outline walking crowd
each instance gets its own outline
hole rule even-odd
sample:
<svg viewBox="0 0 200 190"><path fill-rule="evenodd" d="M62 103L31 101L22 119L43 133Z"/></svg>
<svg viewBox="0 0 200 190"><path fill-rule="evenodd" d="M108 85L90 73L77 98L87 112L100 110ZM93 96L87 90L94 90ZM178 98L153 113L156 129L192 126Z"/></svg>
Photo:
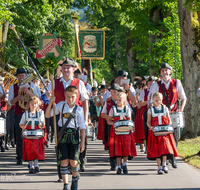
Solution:
<svg viewBox="0 0 200 190"><path fill-rule="evenodd" d="M128 74L125 70L119 70L116 77L110 82L106 84L103 78L101 84L97 84L94 78L92 87L87 81L88 71L85 69L79 69L76 62L73 59L67 58L60 62L58 67L56 76L52 81L44 80L48 91L44 90L38 78L24 83L27 78L29 71L23 68L17 68L15 76L19 79L17 83L13 84L7 89L4 88L5 81L3 77L0 78L1 118L5 125L5 130L0 137L1 152L4 152L16 146L16 163L19 165L26 161L28 162L29 174L40 173L39 160L45 160L45 148L49 148L50 143L56 142L57 150L58 173L59 179L57 180L64 183L63 190L71 189L68 182L68 173L72 173L72 179L71 190L78 190L78 180L81 172L86 171L87 136L92 136L92 140L102 140L105 150L108 150L110 161L110 169L118 174L128 174L128 163L132 158L137 156L136 145L140 145L140 151L145 153L149 160L155 160L158 168L157 171L158 175L169 173L168 167L170 163L175 170L178 166L176 159L178 155L177 148L178 143L184 124L184 120L182 127L177 124L176 120L182 116L187 99L181 82L177 79L172 78L172 67L167 63L163 63L158 71L160 77L150 76L136 76L132 84L127 78ZM56 125L54 125L54 115Z"/></svg>

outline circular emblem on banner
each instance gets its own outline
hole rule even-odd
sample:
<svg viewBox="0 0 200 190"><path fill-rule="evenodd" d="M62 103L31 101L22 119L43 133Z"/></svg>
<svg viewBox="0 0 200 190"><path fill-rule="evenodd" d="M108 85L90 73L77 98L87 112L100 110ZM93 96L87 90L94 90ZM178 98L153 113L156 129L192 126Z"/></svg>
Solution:
<svg viewBox="0 0 200 190"><path fill-rule="evenodd" d="M83 50L87 52L92 53L96 51L97 49L97 45L96 36L92 35L87 35L85 36L84 37L83 46Z"/></svg>

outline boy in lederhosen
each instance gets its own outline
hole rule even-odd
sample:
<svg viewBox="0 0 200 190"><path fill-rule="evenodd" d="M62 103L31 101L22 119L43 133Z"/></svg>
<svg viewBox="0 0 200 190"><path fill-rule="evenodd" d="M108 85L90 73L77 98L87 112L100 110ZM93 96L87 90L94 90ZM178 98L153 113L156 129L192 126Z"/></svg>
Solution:
<svg viewBox="0 0 200 190"><path fill-rule="evenodd" d="M61 128L63 127L65 128L63 133L61 137L59 142L59 132L58 135L58 146L59 158L61 161L61 167L60 167L62 178L64 183L64 187L63 190L69 190L68 177L68 165L70 162L72 173L72 179L71 190L77 190L78 188L78 177L77 175L79 167L78 168L79 150L79 128L80 130L81 141L80 144L80 152L83 152L85 144L85 129L84 112L82 107L76 105L75 102L76 99L78 94L78 89L74 86L68 86L65 90L65 101L62 101L58 103L55 107L55 113L56 115L60 114L60 119L59 117L58 125L61 132ZM51 110L52 103L53 103L55 98L51 96L51 100L48 107L47 108L46 113L46 117L48 118L52 116L53 116L53 110ZM68 119L71 114L75 116L71 119L68 125L66 125L66 123Z"/></svg>

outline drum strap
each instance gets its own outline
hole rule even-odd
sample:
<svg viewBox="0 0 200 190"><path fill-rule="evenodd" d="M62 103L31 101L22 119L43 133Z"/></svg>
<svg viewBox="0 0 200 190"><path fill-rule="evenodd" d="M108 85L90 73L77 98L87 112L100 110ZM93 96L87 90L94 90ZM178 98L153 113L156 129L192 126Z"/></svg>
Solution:
<svg viewBox="0 0 200 190"><path fill-rule="evenodd" d="M77 107L76 103L75 106L72 112L64 125L63 124L63 112L65 104L63 104L61 116L62 124L62 129L59 131L58 136L58 142L56 143L59 143L61 139L62 135L63 136L65 128L67 128L67 127L70 122L73 117L74 119L75 125L75 129L77 129L75 115L76 117L76 111Z"/></svg>
<svg viewBox="0 0 200 190"><path fill-rule="evenodd" d="M169 102L166 92L162 83L163 82L160 82L163 93L166 100L168 109L171 111L170 103Z"/></svg>

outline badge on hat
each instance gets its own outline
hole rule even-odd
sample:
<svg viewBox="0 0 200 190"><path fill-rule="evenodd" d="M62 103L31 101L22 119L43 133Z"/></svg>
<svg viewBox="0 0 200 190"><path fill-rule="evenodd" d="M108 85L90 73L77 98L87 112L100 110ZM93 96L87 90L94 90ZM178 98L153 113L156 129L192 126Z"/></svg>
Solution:
<svg viewBox="0 0 200 190"><path fill-rule="evenodd" d="M164 63L163 63L158 71L160 74L160 72L162 68L166 68L170 70L172 70L172 67L166 62Z"/></svg>
<svg viewBox="0 0 200 190"><path fill-rule="evenodd" d="M60 66L65 65L69 65L75 67L75 68L78 67L78 63L76 63L73 59L69 58L67 58L63 61L64 62L60 64Z"/></svg>

